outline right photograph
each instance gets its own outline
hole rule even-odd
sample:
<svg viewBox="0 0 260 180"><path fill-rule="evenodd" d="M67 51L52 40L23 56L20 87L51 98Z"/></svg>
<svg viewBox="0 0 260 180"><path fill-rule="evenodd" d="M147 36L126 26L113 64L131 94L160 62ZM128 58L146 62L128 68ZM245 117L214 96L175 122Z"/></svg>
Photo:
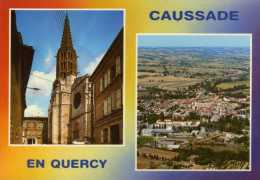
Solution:
<svg viewBox="0 0 260 180"><path fill-rule="evenodd" d="M252 35L248 34L137 34L137 76L136 151L136 170L174 170L239 171L251 171L251 75L252 53L251 49Z"/></svg>

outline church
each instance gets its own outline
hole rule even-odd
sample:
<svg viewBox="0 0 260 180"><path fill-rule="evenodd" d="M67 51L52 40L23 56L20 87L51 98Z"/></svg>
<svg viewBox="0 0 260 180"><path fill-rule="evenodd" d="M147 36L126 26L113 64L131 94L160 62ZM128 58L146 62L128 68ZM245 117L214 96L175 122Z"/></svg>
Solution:
<svg viewBox="0 0 260 180"><path fill-rule="evenodd" d="M123 29L119 32L117 36L94 71L92 75L88 74L78 77L77 53L73 46L73 41L68 14L65 17L62 37L60 47L57 52L56 59L56 78L53 84L48 112L47 133L48 134L47 141L48 144L123 144L123 105L122 101L123 83Z"/></svg>

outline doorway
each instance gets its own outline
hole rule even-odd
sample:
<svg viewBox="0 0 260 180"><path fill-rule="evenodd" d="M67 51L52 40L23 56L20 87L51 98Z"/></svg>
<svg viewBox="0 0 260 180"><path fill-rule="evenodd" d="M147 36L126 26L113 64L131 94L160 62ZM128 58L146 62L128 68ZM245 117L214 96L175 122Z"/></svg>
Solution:
<svg viewBox="0 0 260 180"><path fill-rule="evenodd" d="M35 138L28 138L27 140L27 144L36 144L36 142Z"/></svg>
<svg viewBox="0 0 260 180"><path fill-rule="evenodd" d="M120 134L119 129L120 129L118 124L116 125L114 125L110 127L110 134L111 144L119 144L120 142Z"/></svg>

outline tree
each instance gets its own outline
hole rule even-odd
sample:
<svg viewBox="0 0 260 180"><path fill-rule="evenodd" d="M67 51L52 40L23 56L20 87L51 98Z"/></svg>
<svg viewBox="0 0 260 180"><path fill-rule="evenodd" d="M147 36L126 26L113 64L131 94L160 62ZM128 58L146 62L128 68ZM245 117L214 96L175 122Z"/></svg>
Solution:
<svg viewBox="0 0 260 180"><path fill-rule="evenodd" d="M147 117L147 122L150 124L154 124L159 118L157 114L153 113L149 113L148 115L147 113L146 119Z"/></svg>
<svg viewBox="0 0 260 180"><path fill-rule="evenodd" d="M141 136L137 138L137 144L138 146L142 146L148 143L150 143L154 142L154 138L153 137L145 136Z"/></svg>

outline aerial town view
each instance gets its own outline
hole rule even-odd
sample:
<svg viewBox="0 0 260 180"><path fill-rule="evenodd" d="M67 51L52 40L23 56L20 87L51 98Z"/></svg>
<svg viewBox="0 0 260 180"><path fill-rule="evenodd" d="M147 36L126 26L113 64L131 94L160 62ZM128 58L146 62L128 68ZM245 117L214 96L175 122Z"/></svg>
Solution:
<svg viewBox="0 0 260 180"><path fill-rule="evenodd" d="M250 45L250 35L215 35L138 35L138 80L137 89L138 93L137 106L137 169L169 169L176 170L180 169L197 170L250 170L250 136L251 132L250 123L251 92Z"/></svg>

